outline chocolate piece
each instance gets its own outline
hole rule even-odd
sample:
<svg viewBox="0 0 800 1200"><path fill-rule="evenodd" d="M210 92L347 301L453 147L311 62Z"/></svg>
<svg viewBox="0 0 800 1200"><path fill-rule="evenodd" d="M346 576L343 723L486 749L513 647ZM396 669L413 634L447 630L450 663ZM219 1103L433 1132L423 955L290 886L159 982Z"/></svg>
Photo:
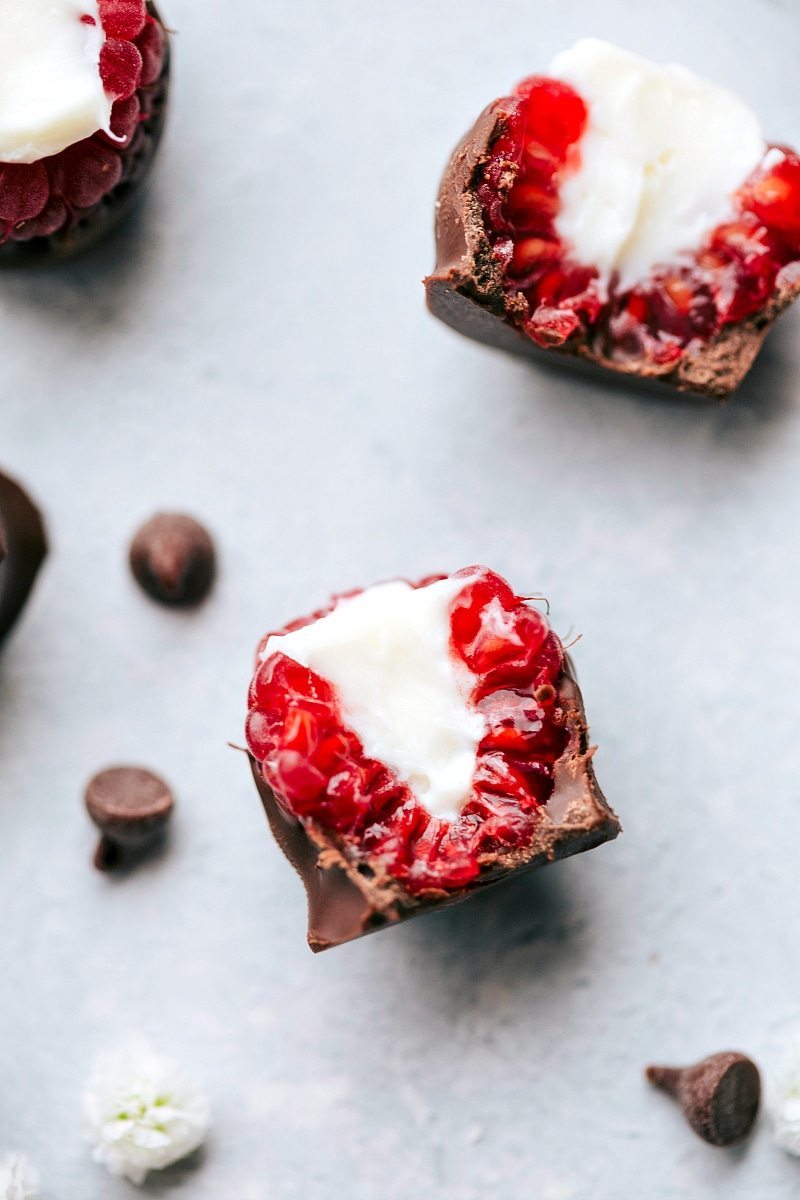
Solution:
<svg viewBox="0 0 800 1200"><path fill-rule="evenodd" d="M95 854L94 864L98 869L105 870L115 865L123 852L147 848L163 837L174 805L172 792L164 780L146 769L130 766L122 766L107 769L94 776L88 783L85 794L85 802L88 813L102 835Z"/></svg>
<svg viewBox="0 0 800 1200"><path fill-rule="evenodd" d="M700 1137L714 1146L729 1146L744 1139L751 1132L759 1108L761 1089L759 1071L749 1058L739 1052L722 1052L706 1058L692 1067L682 1068L651 1066L646 1069L646 1079L677 1100L689 1124Z"/></svg>
<svg viewBox="0 0 800 1200"><path fill-rule="evenodd" d="M524 314L514 297L504 292L501 268L493 254L476 188L494 143L505 127L505 115L501 101L487 107L454 152L443 177L438 198L435 224L437 259L434 271L425 281L429 311L457 331L486 344L541 361L558 354L561 361L610 371L632 380L669 385L670 389L712 399L727 399L746 377L774 321L800 294L800 272L786 268L776 290L757 314L727 327L698 350L685 353L676 365L663 366L637 361L627 362L609 358L578 334L564 344L543 350L516 323Z"/></svg>
<svg viewBox="0 0 800 1200"><path fill-rule="evenodd" d="M41 515L25 491L9 477L0 474L0 644L8 634L18 618L28 598L47 551L46 535Z"/></svg>
<svg viewBox="0 0 800 1200"><path fill-rule="evenodd" d="M92 247L118 226L137 206L144 194L144 184L152 166L164 132L170 81L171 55L169 40L167 35L161 73L157 81L146 89L150 103L150 112L142 120L135 138L136 145L126 159L125 173L117 186L93 206L84 210L79 220L51 235L34 237L26 241L8 240L0 242L0 268L19 268L55 265L73 259ZM146 11L166 29L155 4L148 0Z"/></svg>
<svg viewBox="0 0 800 1200"><path fill-rule="evenodd" d="M534 838L526 848L496 854L496 861L475 881L460 890L413 896L378 863L356 856L343 840L312 821L302 822L286 812L264 780L257 762L250 756L252 772L275 839L303 880L308 898L308 943L314 952L326 950L405 919L458 902L513 873L546 864L592 848L615 838L620 831L619 821L603 797L594 774L582 697L568 661L559 681L559 697L570 736L566 752L556 765L554 789Z"/></svg>
<svg viewBox="0 0 800 1200"><path fill-rule="evenodd" d="M129 554L130 567L135 578L142 588L152 599L169 606L188 607L198 604L206 597L212 585L216 569L216 556L213 541L205 528L189 516L173 513L159 513L143 525L134 537Z"/></svg>

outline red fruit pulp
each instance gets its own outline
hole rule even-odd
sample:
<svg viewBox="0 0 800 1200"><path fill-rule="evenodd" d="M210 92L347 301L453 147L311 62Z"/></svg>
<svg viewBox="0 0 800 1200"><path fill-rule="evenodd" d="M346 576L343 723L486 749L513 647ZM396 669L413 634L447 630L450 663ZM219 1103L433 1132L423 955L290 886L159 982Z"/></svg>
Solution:
<svg viewBox="0 0 800 1200"><path fill-rule="evenodd" d="M135 136L143 122L153 115L153 95L164 66L166 43L162 25L147 13L145 0L100 0L99 11L106 40L101 50L99 67L105 90L114 100L111 119L112 138L101 131L33 164L0 164L0 246L6 241L24 241L52 235L82 219L89 211L131 174L140 143ZM94 25L94 19L87 16L81 19Z"/></svg>
<svg viewBox="0 0 800 1200"><path fill-rule="evenodd" d="M451 605L451 651L475 677L471 702L485 718L486 731L476 757L472 795L456 820L433 817L417 800L412 790L382 763L367 757L357 735L345 724L334 687L316 673L278 652L260 663L250 686L247 743L271 789L288 812L340 836L355 855L377 860L412 893L457 889L475 879L496 854L527 846L553 789L554 765L564 754L569 737L556 686L563 669L563 647L545 618L514 593L502 578L485 568L470 568L458 574L465 584ZM324 616L334 604L279 631L284 633ZM421 587L436 581L430 578L414 586Z"/></svg>
<svg viewBox="0 0 800 1200"><path fill-rule="evenodd" d="M711 339L727 325L745 319L761 309L775 289L780 270L800 258L800 156L788 149L768 147L762 164L735 196L736 219L713 230L700 247L687 247L679 262L661 265L631 291L619 292L613 278L606 289L592 265L576 263L556 230L561 181L580 164L580 142L590 117L587 106L571 87L555 79L539 76L522 81L511 97L496 103L503 122L477 186L488 235L502 272L505 292L525 300L525 312L517 319L528 336L544 347L561 346L580 335L608 357L648 360L666 367L677 362L685 351Z"/></svg>

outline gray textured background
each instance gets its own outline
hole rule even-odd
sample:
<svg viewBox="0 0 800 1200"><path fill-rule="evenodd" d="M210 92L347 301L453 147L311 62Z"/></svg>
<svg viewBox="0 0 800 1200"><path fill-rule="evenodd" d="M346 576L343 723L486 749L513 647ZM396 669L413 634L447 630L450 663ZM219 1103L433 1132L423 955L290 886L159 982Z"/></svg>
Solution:
<svg viewBox="0 0 800 1200"><path fill-rule="evenodd" d="M362 0L244 0L235 7L170 0L177 64L171 126L150 204L137 222L93 258L65 271L0 279L0 463L27 481L48 512L55 552L0 668L0 1146L24 1149L41 1165L47 1200L122 1200L135 1192L92 1165L80 1139L78 1098L92 1052L135 1028L197 1072L215 1103L216 1131L201 1159L148 1185L149 1194L207 1200L479 1200L693 1200L724 1193L733 1200L781 1200L800 1186L800 1166L772 1147L765 1128L746 1152L716 1152L696 1140L640 1077L647 1060L688 1058L731 1045L767 1056L800 1009L797 734L800 313L784 319L740 397L724 411L659 402L509 360L461 340L425 316L419 279L430 265L432 197L448 150L484 103L586 32L702 69L755 103L776 139L799 142L795 0L596 1ZM243 760L225 745L240 734L252 652L261 633L341 589L390 575L452 569L486 560L523 588L547 592L558 631L585 635L574 653L589 705L600 780L627 827L618 843L450 911L315 959L305 947L302 889L270 840ZM170 852L127 877L99 878L89 867L93 836L80 806L83 782L96 768L119 759L148 762L172 779L181 802ZM134 589L123 563L129 532L161 506L180 506L206 519L220 540L222 575L212 602L193 617L159 611Z"/></svg>

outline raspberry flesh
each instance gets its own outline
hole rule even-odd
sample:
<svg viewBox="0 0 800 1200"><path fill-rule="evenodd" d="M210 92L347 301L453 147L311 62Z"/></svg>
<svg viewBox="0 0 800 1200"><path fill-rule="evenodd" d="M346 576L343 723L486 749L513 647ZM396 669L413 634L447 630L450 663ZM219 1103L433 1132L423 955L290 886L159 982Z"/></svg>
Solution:
<svg viewBox="0 0 800 1200"><path fill-rule="evenodd" d="M145 24L134 41L142 60L140 86L146 88L154 84L159 78L163 65L166 47L166 35L162 25L154 18L148 15Z"/></svg>
<svg viewBox="0 0 800 1200"><path fill-rule="evenodd" d="M28 242L60 233L80 221L134 172L136 159L142 148L143 123L155 115L154 100L166 63L167 40L160 22L147 12L145 0L100 0L99 11L106 40L101 50L99 69L106 92L114 98L111 116L111 137L102 130L55 155L24 165L0 163L0 248L7 242Z"/></svg>
<svg viewBox="0 0 800 1200"><path fill-rule="evenodd" d="M101 48L99 66L105 92L116 101L127 99L135 93L140 84L142 72L142 57L137 47L130 41L110 37Z"/></svg>
<svg viewBox="0 0 800 1200"><path fill-rule="evenodd" d="M501 270L504 291L522 311L515 319L530 339L544 348L558 347L582 337L605 358L644 362L668 368L721 333L725 327L758 314L776 290L782 270L800 258L800 156L788 148L768 147L761 165L734 196L735 219L712 230L699 247L688 247L678 261L661 265L630 291L618 291L614 276L606 287L593 265L576 262L556 229L561 184L580 161L581 139L588 123L588 107L571 87L555 79L539 76L523 81L511 96L494 106L502 113L500 129L476 183L486 231Z"/></svg>
<svg viewBox="0 0 800 1200"><path fill-rule="evenodd" d="M50 171L51 186L56 195L69 198L69 202L81 209L89 208L100 201L120 180L122 169L120 157L109 145L88 139L67 149L53 159Z"/></svg>
<svg viewBox="0 0 800 1200"><path fill-rule="evenodd" d="M316 672L277 652L260 662L250 687L247 743L279 805L302 822L312 822L342 840L352 857L380 866L412 895L457 890L472 882L503 853L526 848L533 837L554 786L554 767L567 748L569 737L556 688L564 666L564 649L543 615L518 596L502 578L485 568L470 568L457 574L464 584L450 606L450 653L471 671L475 686L469 702L484 717L485 731L477 752L471 793L457 818L433 817L417 799L410 787L382 762L367 757L358 736L346 725L336 689ZM283 634L325 616L339 600L332 605L279 631Z"/></svg>
<svg viewBox="0 0 800 1200"><path fill-rule="evenodd" d="M40 214L47 204L49 193L48 179L45 170L39 162L32 164L0 164L0 220L10 225L36 217Z"/></svg>
<svg viewBox="0 0 800 1200"><path fill-rule="evenodd" d="M106 34L111 38L133 40L140 34L144 26L146 18L146 8L144 0L99 0L99 8L101 23Z"/></svg>

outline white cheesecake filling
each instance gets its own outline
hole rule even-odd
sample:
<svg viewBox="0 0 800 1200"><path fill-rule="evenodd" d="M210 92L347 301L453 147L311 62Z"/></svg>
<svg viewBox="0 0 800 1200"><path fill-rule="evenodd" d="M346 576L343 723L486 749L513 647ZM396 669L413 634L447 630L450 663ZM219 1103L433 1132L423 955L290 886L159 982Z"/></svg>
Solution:
<svg viewBox="0 0 800 1200"><path fill-rule="evenodd" d="M478 745L485 732L484 718L469 704L476 677L451 653L450 605L465 585L464 578L443 580L418 589L399 581L377 585L350 599L340 601L330 614L294 632L268 639L261 658L280 652L330 681L338 696L344 721L361 740L366 755L383 763L410 787L418 801L434 816L454 820L471 797Z"/></svg>
<svg viewBox="0 0 800 1200"><path fill-rule="evenodd" d="M561 210L556 221L557 231L581 263L595 265L606 284L615 270L619 272L618 290L626 291L649 275L655 267L673 262L679 254L698 248L707 233L734 214L733 194L759 164L766 149L757 116L735 96L677 65L659 65L599 40L585 39L555 58L548 74L571 85L588 104L589 122L579 146L580 166L560 186Z"/></svg>
<svg viewBox="0 0 800 1200"><path fill-rule="evenodd" d="M102 129L109 132L112 100L105 92L99 70L99 56L104 40L97 0L0 0L0 163L31 163L56 153ZM81 21L84 16L93 18L94 25Z"/></svg>

